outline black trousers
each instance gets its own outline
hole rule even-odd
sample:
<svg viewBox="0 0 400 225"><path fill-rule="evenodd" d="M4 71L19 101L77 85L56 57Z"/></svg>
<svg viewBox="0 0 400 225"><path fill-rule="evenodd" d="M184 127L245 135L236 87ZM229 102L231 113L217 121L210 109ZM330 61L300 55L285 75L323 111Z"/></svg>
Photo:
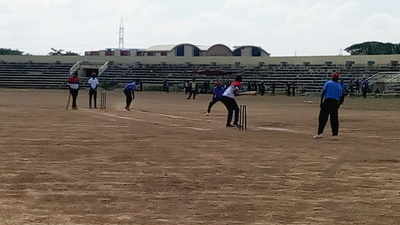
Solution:
<svg viewBox="0 0 400 225"><path fill-rule="evenodd" d="M193 89L189 90L189 96L186 98L189 99L193 96L193 99L195 99L197 92L196 90L191 90Z"/></svg>
<svg viewBox="0 0 400 225"><path fill-rule="evenodd" d="M322 134L329 117L330 117L331 127L333 136L337 136L339 131L339 126L338 111L340 104L338 100L334 99L325 99L321 106L321 108L319 116L319 121L318 134Z"/></svg>
<svg viewBox="0 0 400 225"><path fill-rule="evenodd" d="M363 98L367 98L367 89L362 89L362 94Z"/></svg>
<svg viewBox="0 0 400 225"><path fill-rule="evenodd" d="M90 88L89 91L89 108L92 108L92 99L93 97L94 104L94 108L97 108L97 88L94 89Z"/></svg>
<svg viewBox="0 0 400 225"><path fill-rule="evenodd" d="M211 111L212 106L216 103L220 101L222 99L214 97L210 102L208 106L208 108L207 112L210 113Z"/></svg>
<svg viewBox="0 0 400 225"><path fill-rule="evenodd" d="M79 90L80 89L74 89L70 88L70 93L72 97L72 108L77 108L77 98Z"/></svg>
<svg viewBox="0 0 400 225"><path fill-rule="evenodd" d="M227 108L228 112L227 122L226 125L231 125L232 117L233 117L233 113L235 113L234 124L236 125L238 124L239 116L239 108L237 103L235 99L229 97L223 96L220 100L225 106Z"/></svg>
<svg viewBox="0 0 400 225"><path fill-rule="evenodd" d="M133 91L124 90L124 93L126 97L126 108L129 108L132 102L135 97L135 95Z"/></svg>

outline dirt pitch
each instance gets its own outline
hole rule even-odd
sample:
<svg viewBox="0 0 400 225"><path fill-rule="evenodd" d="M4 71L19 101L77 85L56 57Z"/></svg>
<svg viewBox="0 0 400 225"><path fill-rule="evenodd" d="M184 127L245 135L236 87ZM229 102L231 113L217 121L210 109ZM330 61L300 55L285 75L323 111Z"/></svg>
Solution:
<svg viewBox="0 0 400 225"><path fill-rule="evenodd" d="M218 102L209 118L203 115L210 96L202 95L195 101L183 99L182 94L148 93L138 93L133 112L122 112L123 100L120 92L111 93L108 100L113 107L106 112L87 109L87 90L81 90L78 104L81 108L77 111L65 111L66 91L19 90L3 89L0 93L0 224L164 224L219 224L308 224L317 225L347 224L396 225L400 223L400 99L347 99L341 113L341 136L338 140L331 138L312 140L317 125L318 99L259 96L240 97L238 102L248 105L249 130L245 133L225 128L225 108ZM328 126L324 134L331 134Z"/></svg>

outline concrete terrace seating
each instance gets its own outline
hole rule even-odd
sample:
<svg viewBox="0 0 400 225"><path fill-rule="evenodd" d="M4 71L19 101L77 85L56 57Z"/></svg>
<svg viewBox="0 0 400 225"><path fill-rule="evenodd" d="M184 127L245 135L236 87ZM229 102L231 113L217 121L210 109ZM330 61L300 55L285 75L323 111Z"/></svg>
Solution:
<svg viewBox="0 0 400 225"><path fill-rule="evenodd" d="M320 91L324 82L329 79L330 74L334 72L339 72L343 74L342 78L347 82L351 79L358 79L367 78L378 72L389 71L400 71L399 67L388 65L371 66L363 65L354 65L350 66L342 65L288 65L281 64L254 66L218 65L180 64L152 64L150 65L137 64L133 65L111 65L100 78L103 80L112 80L116 82L123 83L134 80L140 80L146 83L159 84L160 86L165 79L172 83L177 83L181 84L186 80L190 80L194 76L200 82L224 78L220 76L204 75L197 75L194 71L207 69L211 70L215 69L233 73L232 75L224 77L230 79L234 78L235 74L241 74L246 82L257 82L264 81L265 85L270 85L274 81L277 89L286 89L287 82L295 82L297 87L302 89L307 92L315 92Z"/></svg>
<svg viewBox="0 0 400 225"><path fill-rule="evenodd" d="M379 72L389 72L400 71L400 66L394 65L343 65L325 64L317 65L313 64L309 65L294 65L285 63L277 64L264 64L257 66L250 66L238 64L193 64L189 63L179 64L143 64L137 63L135 64L111 64L108 68L99 78L100 82L105 81L110 81L124 84L131 81L140 80L146 84L152 84L161 86L164 80L168 80L170 84L182 86L184 81L189 80L195 77L198 82L211 81L218 79L232 79L238 74L242 75L244 82L259 82L263 81L268 87L274 81L277 91L285 90L287 82L292 82L296 83L297 88L307 92L319 92L324 82L329 79L329 75L334 72L339 72L343 74L343 78L346 82L351 79L358 79L367 78ZM65 88L65 83L73 63L8 63L0 62L0 87L21 88ZM230 75L221 76L211 75L200 75L195 72L199 70L221 70L230 73ZM81 83L83 87L87 87L87 77L81 77Z"/></svg>
<svg viewBox="0 0 400 225"><path fill-rule="evenodd" d="M0 63L0 87L15 88L61 88L65 87L66 80L69 74L69 70L73 64L62 63Z"/></svg>

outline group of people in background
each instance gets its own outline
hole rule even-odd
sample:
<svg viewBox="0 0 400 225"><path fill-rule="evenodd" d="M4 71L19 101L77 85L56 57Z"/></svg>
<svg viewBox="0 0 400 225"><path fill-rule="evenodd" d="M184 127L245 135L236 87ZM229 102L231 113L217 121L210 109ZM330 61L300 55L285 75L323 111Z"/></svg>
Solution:
<svg viewBox="0 0 400 225"><path fill-rule="evenodd" d="M365 99L367 96L368 92L370 92L370 90L369 83L367 79L363 78L362 80L358 79L355 80L351 79L348 84L349 85L344 87L346 87L348 91L350 96L363 96Z"/></svg>

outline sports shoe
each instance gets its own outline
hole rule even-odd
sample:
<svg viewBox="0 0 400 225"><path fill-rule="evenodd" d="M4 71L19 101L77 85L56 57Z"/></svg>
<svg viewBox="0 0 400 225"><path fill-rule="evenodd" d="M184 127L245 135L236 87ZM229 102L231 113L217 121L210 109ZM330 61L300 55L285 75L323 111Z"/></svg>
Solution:
<svg viewBox="0 0 400 225"><path fill-rule="evenodd" d="M236 123L234 123L233 126L240 129L241 127L242 129L242 126Z"/></svg>
<svg viewBox="0 0 400 225"><path fill-rule="evenodd" d="M323 138L323 135L321 134L319 134L312 137L315 139L319 139Z"/></svg>

